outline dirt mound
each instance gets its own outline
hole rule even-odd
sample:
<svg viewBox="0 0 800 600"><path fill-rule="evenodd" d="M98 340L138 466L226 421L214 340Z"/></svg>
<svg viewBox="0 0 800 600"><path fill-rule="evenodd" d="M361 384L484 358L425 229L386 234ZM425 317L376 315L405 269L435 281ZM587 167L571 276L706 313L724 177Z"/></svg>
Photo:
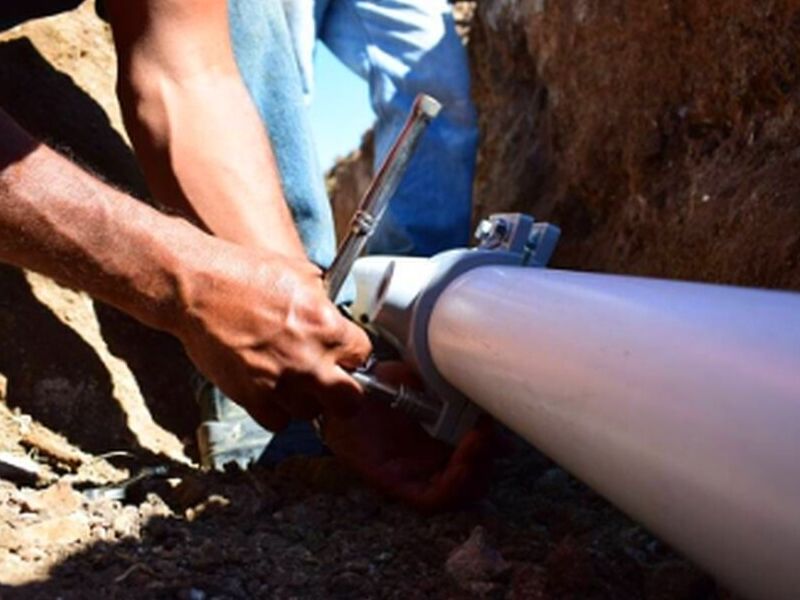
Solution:
<svg viewBox="0 0 800 600"><path fill-rule="evenodd" d="M0 481L0 596L10 599L51 598L359 598L640 598L653 599L726 598L708 579L578 483L529 450L505 463L490 498L467 511L425 518L370 492L331 459L289 461L279 468L224 475L181 474L180 485L155 480L146 482L124 503L108 498L87 498L62 483L41 490L21 489Z"/></svg>
<svg viewBox="0 0 800 600"><path fill-rule="evenodd" d="M564 234L554 262L559 267L800 290L800 125L799 110L800 2L772 1L758 5L734 0L653 4L641 0L548 2L541 0L507 0L500 2L456 2L463 15L475 17L469 24L469 47L473 68L473 93L480 112L481 142L475 192L475 220L502 211L523 211L560 225ZM348 211L368 180L368 165L356 152L334 169L342 184L334 187L337 210Z"/></svg>
<svg viewBox="0 0 800 600"><path fill-rule="evenodd" d="M797 117L800 44L800 3L794 1L742 2L736 0L654 3L641 0L567 0L563 2L514 0L480 4L472 33L471 55L475 66L475 94L481 113L482 146L476 196L478 214L507 209L528 211L560 225L565 233L555 264L565 267L795 289L800 288L800 201L800 124Z"/></svg>

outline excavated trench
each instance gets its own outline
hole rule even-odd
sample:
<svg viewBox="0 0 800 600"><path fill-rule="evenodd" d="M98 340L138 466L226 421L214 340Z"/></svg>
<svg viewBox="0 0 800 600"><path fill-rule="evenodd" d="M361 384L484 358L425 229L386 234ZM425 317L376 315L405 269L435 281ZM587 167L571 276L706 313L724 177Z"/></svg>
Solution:
<svg viewBox="0 0 800 600"><path fill-rule="evenodd" d="M373 493L332 458L292 460L278 468L220 475L184 473L179 482L145 482L126 502L85 498L65 484L72 478L100 482L119 476L110 462L123 469L163 459L159 452L177 460L194 427L188 363L176 343L45 279L0 268L0 394L0 451L34 457L51 483L39 489L0 479L0 595L4 598L166 597L189 598L301 597L684 598L731 598L730 593L528 446L499 462L494 486L484 500L459 512L425 517ZM469 32L476 98L481 114L482 146L476 192L477 213L522 209L561 225L565 236L555 264L565 267L800 289L797 145L797 1L683 3L496 0L458 5L476 16ZM107 32L85 4L78 12L10 31L0 39L0 104L29 128L109 180L144 197L144 188L123 134L113 94L113 56ZM335 201L341 214L369 176L367 148L336 171ZM134 453L138 462L100 457L119 449Z"/></svg>

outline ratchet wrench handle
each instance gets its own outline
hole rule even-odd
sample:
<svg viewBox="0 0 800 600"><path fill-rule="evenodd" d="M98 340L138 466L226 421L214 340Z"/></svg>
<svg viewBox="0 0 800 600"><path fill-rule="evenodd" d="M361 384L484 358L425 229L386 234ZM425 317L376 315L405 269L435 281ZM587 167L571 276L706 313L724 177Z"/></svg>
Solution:
<svg viewBox="0 0 800 600"><path fill-rule="evenodd" d="M352 218L348 234L340 245L331 267L325 272L324 279L330 299L334 301L338 295L357 258L361 255L368 240L376 230L386 211L389 201L396 191L406 171L414 152L428 125L441 111L441 104L430 96L421 93L416 98L408 119L367 190Z"/></svg>

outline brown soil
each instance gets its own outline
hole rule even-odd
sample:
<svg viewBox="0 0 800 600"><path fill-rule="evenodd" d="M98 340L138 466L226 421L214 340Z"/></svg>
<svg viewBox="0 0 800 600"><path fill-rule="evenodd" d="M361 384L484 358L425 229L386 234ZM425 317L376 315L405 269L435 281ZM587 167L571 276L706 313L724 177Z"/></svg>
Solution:
<svg viewBox="0 0 800 600"><path fill-rule="evenodd" d="M31 457L41 470L39 484L0 480L0 598L170 597L191 599L268 597L415 598L729 598L714 582L529 447L521 445L518 453L500 463L496 481L487 499L461 512L425 517L374 494L332 458L293 460L276 469L262 468L248 473L202 474L185 466L184 441L189 457L196 410L192 403L189 382L191 370L177 343L44 278L5 267L0 269L0 452ZM113 94L113 57L107 32L86 4L75 13L18 28L0 38L0 104L33 131L111 181L146 199L147 193L127 145ZM125 502L89 497L75 490L116 481L148 464L169 463L171 477L140 482ZM131 456L102 458L111 451L127 451ZM575 245L565 256L582 256Z"/></svg>
<svg viewBox="0 0 800 600"><path fill-rule="evenodd" d="M644 0L535 2L513 1L479 3L471 43L476 98L480 109L482 141L476 196L476 214L518 209L561 225L564 235L555 259L556 266L800 290L800 155L800 122L798 112L800 37L800 2L792 0L753 3L736 0L655 3Z"/></svg>
<svg viewBox="0 0 800 600"><path fill-rule="evenodd" d="M162 597L167 598L471 598L727 598L712 581L543 458L528 450L503 464L491 495L479 505L462 512L424 517L375 495L330 459L288 461L278 468L226 475L183 474L177 481L145 483L126 505L110 500L88 500L60 483L40 491L0 483L0 577L2 598Z"/></svg>

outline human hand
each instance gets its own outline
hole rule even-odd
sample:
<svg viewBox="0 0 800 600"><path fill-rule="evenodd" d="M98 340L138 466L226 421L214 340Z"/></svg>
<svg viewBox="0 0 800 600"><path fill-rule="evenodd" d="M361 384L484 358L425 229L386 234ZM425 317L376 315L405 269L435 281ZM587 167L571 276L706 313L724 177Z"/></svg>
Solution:
<svg viewBox="0 0 800 600"><path fill-rule="evenodd" d="M493 464L501 446L493 421L487 416L483 416L474 428L463 437L456 448L433 438L413 419L378 400L366 398L359 403L358 410L346 414L323 411L322 438L335 455L383 492L404 502L423 512L442 510L465 504L481 496L488 486L493 468ZM419 383L402 363L382 363L377 371L383 380L419 387Z"/></svg>
<svg viewBox="0 0 800 600"><path fill-rule="evenodd" d="M338 414L357 402L361 394L360 386L345 372L363 364L372 349L366 334L342 316L326 295L320 269L309 262L276 254L255 254L223 241L209 239L209 243L217 245L211 258L193 270L185 285L185 310L176 315L175 333L183 342L189 356L199 369L227 395L245 408L261 424L273 431L283 429L290 418L311 419L319 414L323 405L329 414Z"/></svg>

